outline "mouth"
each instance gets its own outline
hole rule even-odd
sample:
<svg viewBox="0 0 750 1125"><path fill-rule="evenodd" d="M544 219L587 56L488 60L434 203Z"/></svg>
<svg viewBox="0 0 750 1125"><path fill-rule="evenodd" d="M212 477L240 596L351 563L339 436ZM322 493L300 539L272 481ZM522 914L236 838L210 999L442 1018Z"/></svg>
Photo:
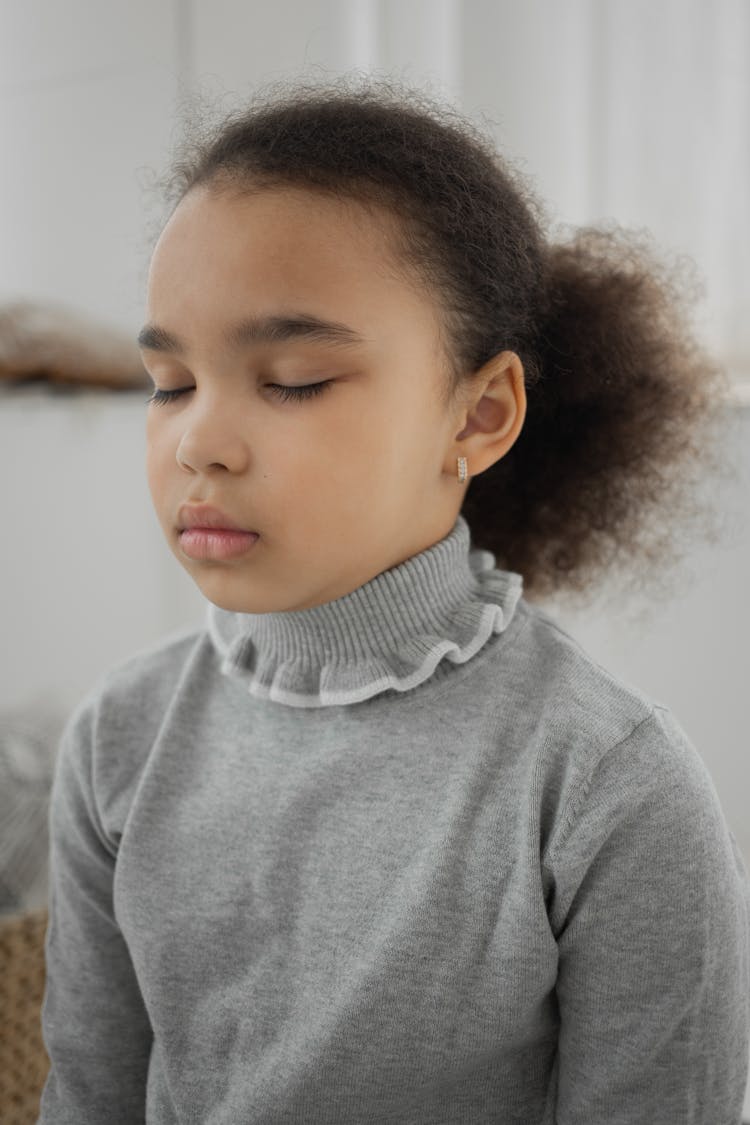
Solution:
<svg viewBox="0 0 750 1125"><path fill-rule="evenodd" d="M257 532L245 528L219 509L206 505L186 505L181 506L177 527L180 549L186 557L196 561L222 561L241 557L251 550L260 537Z"/></svg>

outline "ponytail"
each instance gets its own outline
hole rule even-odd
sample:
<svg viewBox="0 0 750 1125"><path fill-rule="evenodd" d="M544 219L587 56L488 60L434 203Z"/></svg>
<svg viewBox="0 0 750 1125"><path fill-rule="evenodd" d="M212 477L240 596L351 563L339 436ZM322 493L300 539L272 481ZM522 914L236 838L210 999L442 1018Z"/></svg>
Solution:
<svg viewBox="0 0 750 1125"><path fill-rule="evenodd" d="M527 388L527 415L520 436L506 456L471 481L462 509L479 543L496 554L500 565L524 574L527 597L586 593L589 585L606 572L630 572L639 586L655 583L679 559L681 542L678 531L695 524L708 539L714 537L713 510L700 502L707 476L722 465L717 456L728 382L724 371L707 354L690 331L688 309L693 295L687 262L669 268L646 233L610 226L579 228L569 241L551 244L546 251L546 288L531 365L537 376Z"/></svg>

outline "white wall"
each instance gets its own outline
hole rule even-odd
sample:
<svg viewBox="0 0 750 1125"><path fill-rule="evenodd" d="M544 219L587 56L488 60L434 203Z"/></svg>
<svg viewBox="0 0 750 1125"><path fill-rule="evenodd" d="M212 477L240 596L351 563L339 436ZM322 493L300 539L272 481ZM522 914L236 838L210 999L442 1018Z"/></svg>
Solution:
<svg viewBox="0 0 750 1125"><path fill-rule="evenodd" d="M176 13L171 4L131 0L126 4L98 3L93 0L33 0L4 0L0 8L0 133L3 139L3 173L0 177L0 295L62 298L131 332L141 314L147 252L144 228L143 169L159 168L172 136L178 76Z"/></svg>

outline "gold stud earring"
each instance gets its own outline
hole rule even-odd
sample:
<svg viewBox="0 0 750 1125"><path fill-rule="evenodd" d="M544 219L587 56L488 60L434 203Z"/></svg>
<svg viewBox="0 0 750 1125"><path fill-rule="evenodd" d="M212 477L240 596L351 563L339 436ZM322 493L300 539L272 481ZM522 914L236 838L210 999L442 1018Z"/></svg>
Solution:
<svg viewBox="0 0 750 1125"><path fill-rule="evenodd" d="M465 482L467 475L467 462L465 457L457 457L457 474L459 483Z"/></svg>

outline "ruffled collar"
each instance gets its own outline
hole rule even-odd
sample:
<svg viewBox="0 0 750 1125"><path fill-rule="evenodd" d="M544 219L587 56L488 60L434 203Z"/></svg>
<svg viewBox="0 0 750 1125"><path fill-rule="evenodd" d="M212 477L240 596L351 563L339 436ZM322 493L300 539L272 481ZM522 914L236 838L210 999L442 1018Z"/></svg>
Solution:
<svg viewBox="0 0 750 1125"><path fill-rule="evenodd" d="M210 603L208 611L208 632L221 658L221 672L244 680L251 695L290 706L317 707L357 703L390 689L405 692L429 679L442 659L461 665L477 653L492 636L508 627L522 593L522 575L497 569L492 552L472 548L469 525L460 513L451 532L438 542L341 597L307 609L256 614L226 611Z"/></svg>

